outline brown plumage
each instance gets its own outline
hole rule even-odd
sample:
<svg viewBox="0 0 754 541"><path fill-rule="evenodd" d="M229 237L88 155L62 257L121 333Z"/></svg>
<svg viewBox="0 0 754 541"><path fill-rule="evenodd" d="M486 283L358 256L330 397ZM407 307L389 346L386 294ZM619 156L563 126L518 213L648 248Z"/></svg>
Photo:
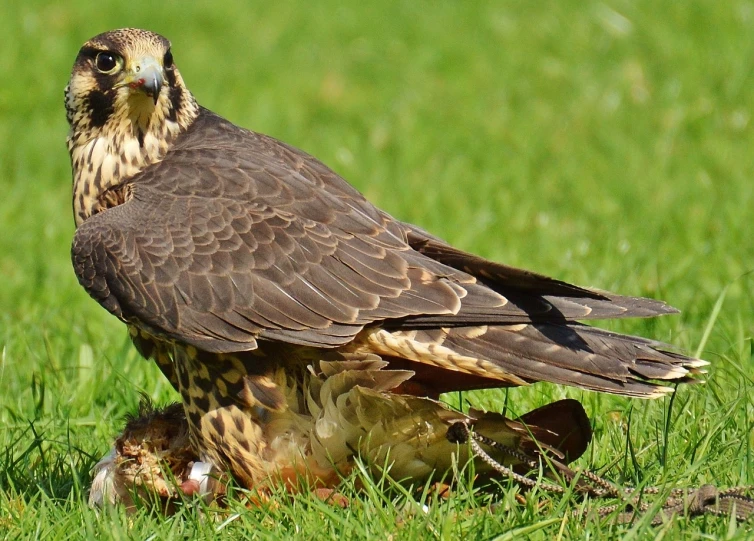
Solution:
<svg viewBox="0 0 754 541"><path fill-rule="evenodd" d="M655 397L670 391L663 381L688 381L706 363L667 351L664 344L596 329L577 321L602 318L654 316L676 312L662 302L595 291L488 261L454 248L417 227L395 219L371 204L343 179L315 158L272 138L240 128L198 105L180 77L166 39L145 30L125 29L99 35L82 46L65 93L70 130L68 144L73 166L74 213L77 225L71 256L80 284L106 309L126 323L140 352L155 360L183 397L192 445L202 459L232 471L248 486L268 477L272 442L270 415L289 410L304 400L307 366L377 357L414 375L397 385L395 391L433 397L444 391L519 385L547 381L630 396Z"/></svg>
<svg viewBox="0 0 754 541"><path fill-rule="evenodd" d="M378 476L386 469L396 480L423 481L436 472L440 475L468 461L468 447L448 441L448 428L457 422L464 422L500 443L534 459L542 452L551 460L566 464L582 455L591 439L590 422L580 404L572 399L561 400L528 413L517 420L510 420L499 414L472 410L465 414L429 398L394 393L393 389L413 376L410 371L386 369L387 362L374 358L355 361L322 361L305 376L303 397L295 381L288 378L283 369L278 369L274 378L282 392L293 399L289 407L268 414L265 420L269 446L265 484L257 484L255 497L264 496L271 483L279 483L291 489L298 489L303 478L309 487L324 489L336 486L355 467L354 456L359 455L365 467ZM110 453L97 464L90 492L90 505L121 502L129 508L135 507L134 494L146 502L157 498L163 509L172 512L172 503L186 495L199 495L211 499L226 492L222 472L211 464L202 462L189 443L189 427L181 405L173 404L161 410L154 409L148 402L142 404L138 415L129 420ZM497 460L511 466L524 467L518 460L494 449L489 450ZM484 476L492 472L489 465L481 461L476 465L475 474Z"/></svg>

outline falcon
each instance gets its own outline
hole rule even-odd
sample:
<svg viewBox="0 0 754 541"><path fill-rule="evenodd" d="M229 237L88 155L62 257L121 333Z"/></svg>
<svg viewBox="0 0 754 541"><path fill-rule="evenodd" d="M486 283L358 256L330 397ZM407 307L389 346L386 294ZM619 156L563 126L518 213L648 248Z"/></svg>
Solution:
<svg viewBox="0 0 754 541"><path fill-rule="evenodd" d="M199 105L181 77L167 39L147 30L123 29L102 33L85 43L77 55L65 96L73 179L73 208L76 226L71 258L79 282L96 301L125 323L140 354L154 360L182 398L189 443L195 456L221 471L230 471L244 486L260 486L276 475L291 484L302 473L330 486L359 452L372 449L376 458L408 441L412 445L392 458L398 475L419 478L443 463L431 452L457 418L493 426L487 430L516 448L532 435L562 454L568 433L589 430L580 407L555 405L526 420L543 428L526 433L501 416L472 413L463 416L436 400L443 392L527 385L539 380L632 397L653 398L673 391L667 383L693 381L706 362L676 353L656 341L614 333L584 324L584 320L627 317L649 317L676 312L663 302L587 289L467 254L416 226L394 218L373 205L341 177L312 156L268 136L243 129Z"/></svg>

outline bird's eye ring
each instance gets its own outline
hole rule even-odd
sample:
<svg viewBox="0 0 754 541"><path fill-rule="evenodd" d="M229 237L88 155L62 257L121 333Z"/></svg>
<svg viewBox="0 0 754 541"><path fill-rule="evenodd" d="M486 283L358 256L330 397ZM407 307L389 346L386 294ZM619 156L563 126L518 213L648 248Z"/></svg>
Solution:
<svg viewBox="0 0 754 541"><path fill-rule="evenodd" d="M95 65L98 71L108 74L114 73L120 65L119 58L117 55L109 52L99 52L95 59Z"/></svg>

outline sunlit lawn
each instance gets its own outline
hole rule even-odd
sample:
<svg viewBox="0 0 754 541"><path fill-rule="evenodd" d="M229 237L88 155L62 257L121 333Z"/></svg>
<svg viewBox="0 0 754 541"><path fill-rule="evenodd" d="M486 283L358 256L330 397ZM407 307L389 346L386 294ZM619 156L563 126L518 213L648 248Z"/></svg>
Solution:
<svg viewBox="0 0 754 541"><path fill-rule="evenodd" d="M128 518L119 508L98 515L85 504L90 467L106 450L142 391L162 403L177 398L157 370L135 354L122 325L87 297L75 281L68 255L73 231L62 91L79 46L92 35L116 27L139 25L168 35L185 80L201 103L241 125L276 136L319 157L393 215L415 223L465 249L577 283L630 294L662 298L682 310L681 316L613 324L611 328L664 340L712 361L707 385L680 388L671 411L669 399L648 403L547 386L464 395L475 406L520 413L566 395L580 399L593 421L595 436L589 451L578 463L621 483L729 486L754 483L752 440L752 350L754 239L751 229L754 194L752 106L754 102L754 5L748 2L440 2L418 1L348 4L332 1L285 3L217 2L200 7L187 3L128 2L110 6L81 2L12 2L2 7L0 66L0 534L9 538L54 537L178 538L211 537L218 531L237 537L304 538L491 538L500 534L537 539L622 537L711 538L748 535L727 518L678 519L657 529L640 520L629 527L571 516L581 503L572 498L531 494L528 507L514 503L516 488L503 479L497 493L476 492L464 483L448 501L430 501L428 514L417 507L422 495L380 480L349 480L342 491L354 501L346 510L329 506L307 495L278 499L269 507L247 509L236 499L215 520L190 507L169 520L146 510Z"/></svg>

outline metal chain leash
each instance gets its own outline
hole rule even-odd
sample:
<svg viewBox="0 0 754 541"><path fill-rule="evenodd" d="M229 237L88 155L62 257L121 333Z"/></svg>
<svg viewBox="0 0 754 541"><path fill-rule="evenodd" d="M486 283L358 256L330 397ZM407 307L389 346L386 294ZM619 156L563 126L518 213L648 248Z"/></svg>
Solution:
<svg viewBox="0 0 754 541"><path fill-rule="evenodd" d="M720 490L708 483L698 488L682 488L672 489L667 499L652 517L651 524L659 525L675 515L696 516L707 514L726 516L733 514L738 521L747 521L754 513L754 497L747 495L754 493L754 485ZM609 516L625 505L632 509L618 513L616 519L618 523L625 524L650 511L652 504L640 500L643 495L657 495L664 491L659 487L646 487L639 490L632 487L618 487L609 481L589 471L576 471L555 460L548 460L566 482L574 484L576 492L600 499L615 498L623 503L598 507L596 511L599 517ZM538 481L517 473L512 469L498 462L483 449L482 445L488 446L533 469L539 469L539 462L527 455L475 432L465 422L457 422L448 429L447 440L456 443L469 443L473 453L497 472L528 488L535 488L555 494L565 494L569 488L546 481Z"/></svg>

